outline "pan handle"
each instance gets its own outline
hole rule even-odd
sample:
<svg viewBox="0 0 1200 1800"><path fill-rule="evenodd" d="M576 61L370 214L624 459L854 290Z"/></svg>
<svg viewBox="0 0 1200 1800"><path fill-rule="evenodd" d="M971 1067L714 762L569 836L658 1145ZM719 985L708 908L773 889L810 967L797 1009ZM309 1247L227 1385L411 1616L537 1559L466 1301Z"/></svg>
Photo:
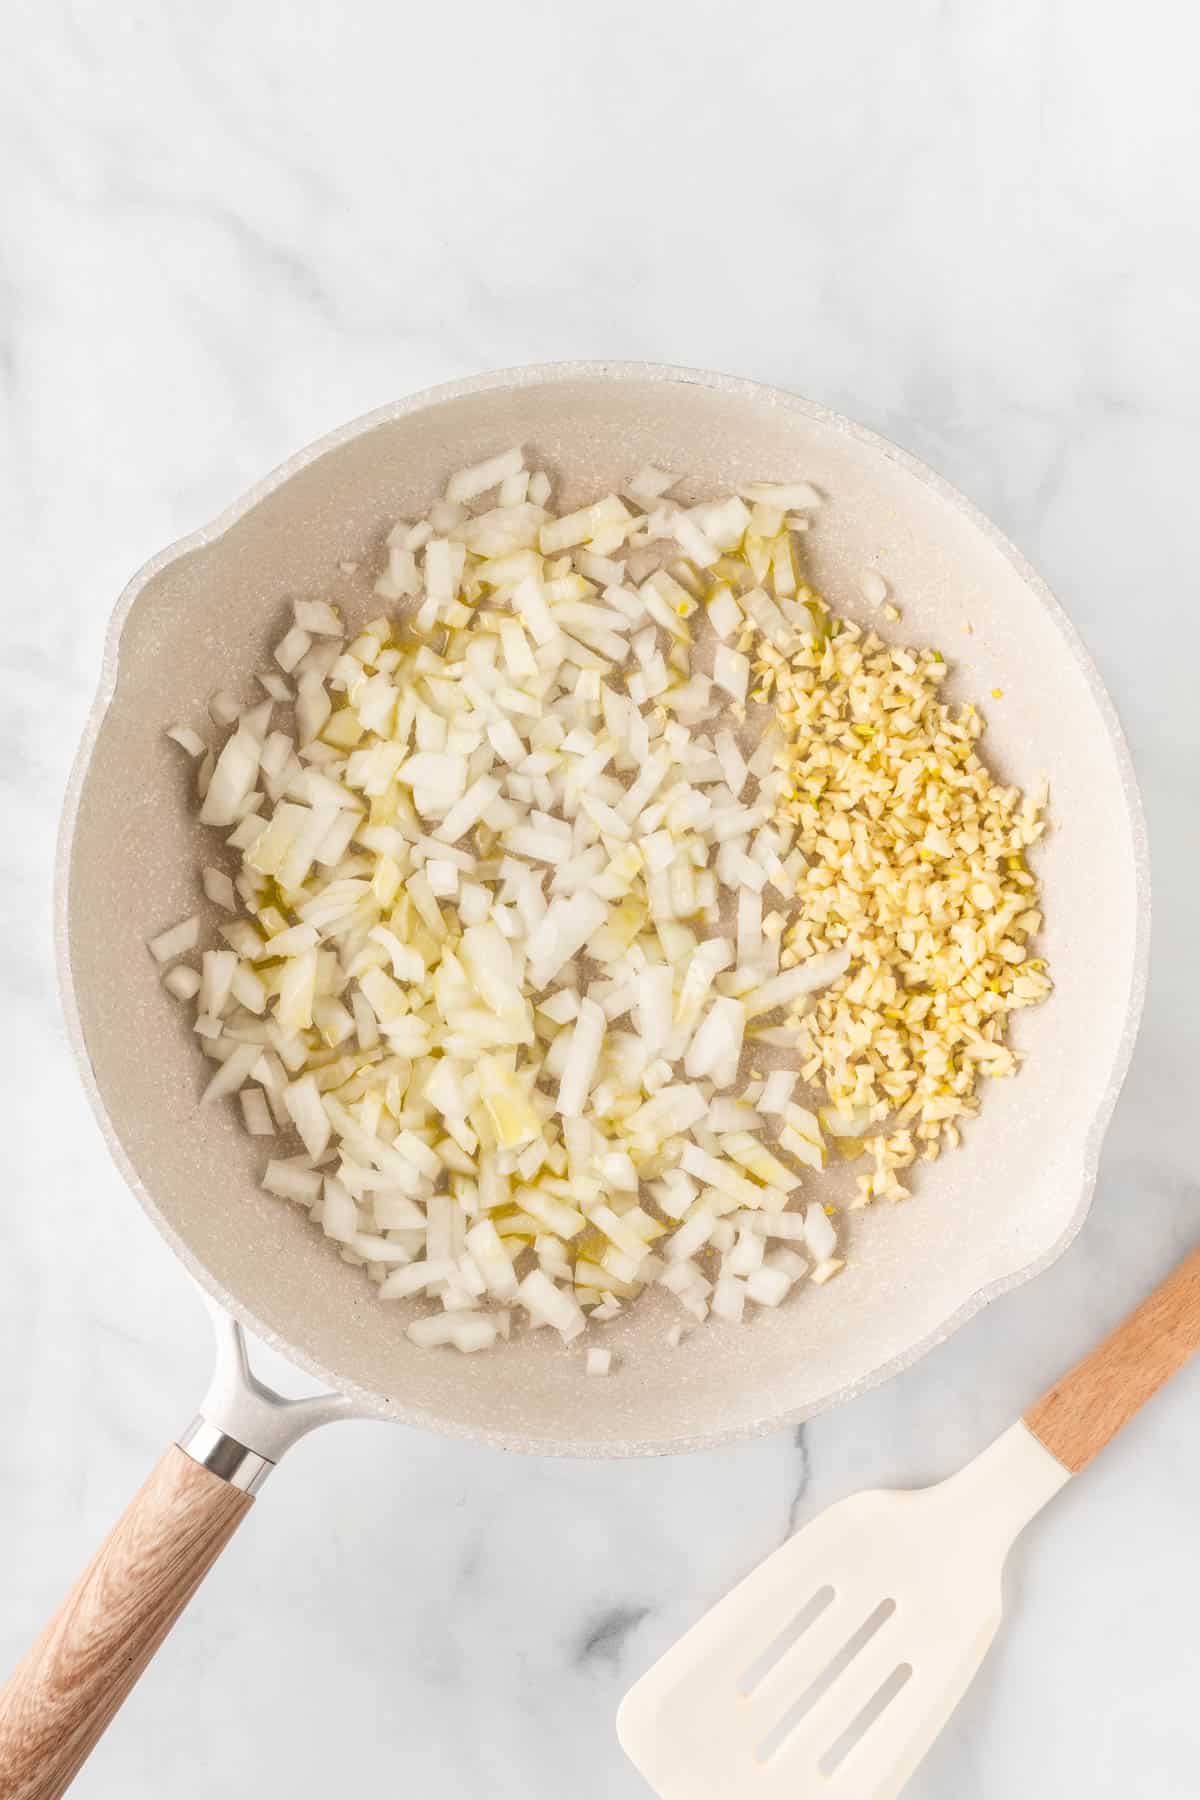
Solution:
<svg viewBox="0 0 1200 1800"><path fill-rule="evenodd" d="M250 1509L255 1493L289 1445L318 1425L357 1413L354 1404L342 1394L287 1401L257 1381L249 1370L241 1327L214 1308L218 1363L200 1415L179 1441L167 1450L44 1631L0 1691L0 1800L57 1800L72 1781L190 1599Z"/></svg>
<svg viewBox="0 0 1200 1800"><path fill-rule="evenodd" d="M177 1445L169 1447L63 1604L0 1692L0 1795L5 1800L57 1800L73 1779L195 1591L253 1504L252 1494L199 1463Z"/></svg>

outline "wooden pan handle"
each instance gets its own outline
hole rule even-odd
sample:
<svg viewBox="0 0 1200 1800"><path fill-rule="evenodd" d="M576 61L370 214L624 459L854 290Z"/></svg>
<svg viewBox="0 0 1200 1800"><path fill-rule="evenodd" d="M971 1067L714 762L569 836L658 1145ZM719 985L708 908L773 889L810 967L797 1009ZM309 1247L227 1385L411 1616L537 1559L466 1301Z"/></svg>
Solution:
<svg viewBox="0 0 1200 1800"><path fill-rule="evenodd" d="M173 1446L164 1455L58 1611L0 1692L0 1800L56 1800L67 1788L253 1502L251 1497Z"/></svg>
<svg viewBox="0 0 1200 1800"><path fill-rule="evenodd" d="M1156 1391L1200 1348L1200 1252L1197 1248L1111 1335L1052 1387L1025 1415L1024 1422L1042 1444L1073 1474L1081 1471Z"/></svg>

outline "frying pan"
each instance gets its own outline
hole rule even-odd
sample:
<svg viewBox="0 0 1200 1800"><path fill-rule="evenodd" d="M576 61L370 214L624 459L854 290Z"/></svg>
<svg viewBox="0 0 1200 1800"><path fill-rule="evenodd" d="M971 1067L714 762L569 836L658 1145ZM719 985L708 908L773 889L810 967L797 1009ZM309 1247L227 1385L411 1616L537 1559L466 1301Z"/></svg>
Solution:
<svg viewBox="0 0 1200 1800"><path fill-rule="evenodd" d="M803 1420L894 1374L951 1333L989 1299L1049 1265L1078 1231L1092 1194L1102 1136L1132 1049L1148 958L1148 857L1133 771L1113 708L1075 631L1038 577L973 507L915 459L858 426L786 393L717 375L642 364L562 364L503 372L429 391L369 415L300 453L209 527L153 559L120 597L109 634L100 689L69 789L59 857L58 938L64 1005L84 1081L113 1156L144 1209L215 1305L221 1354L198 1420L164 1458L67 1603L0 1696L0 1797L60 1794L290 1442L325 1419L356 1415L417 1425L519 1451L620 1457L707 1447ZM687 473L692 498L753 479L809 478L827 497L811 536L807 575L837 609L865 620L862 574L881 569L903 611L902 634L964 664L948 691L988 696L986 753L1007 779L1051 778L1053 829L1038 859L1046 893L1044 947L1056 984L1049 1004L1018 1017L1016 1039L1029 1065L1014 1082L994 1083L961 1151L921 1170L913 1202L851 1215L849 1265L833 1287L807 1292L744 1329L709 1327L666 1349L669 1297L655 1291L608 1330L620 1371L605 1382L587 1379L581 1357L534 1333L482 1358L419 1350L404 1337L405 1309L382 1305L298 1210L258 1189L261 1153L227 1109L197 1110L204 1069L181 1011L163 994L146 940L196 905L197 833L187 771L162 734L172 721L201 722L206 697L265 664L290 597L321 594L339 602L352 624L379 610L370 588L387 527L428 507L450 471L520 441L551 473L567 507L613 486L647 460ZM254 1381L246 1365L242 1325L309 1371L328 1392L313 1401L284 1402Z"/></svg>

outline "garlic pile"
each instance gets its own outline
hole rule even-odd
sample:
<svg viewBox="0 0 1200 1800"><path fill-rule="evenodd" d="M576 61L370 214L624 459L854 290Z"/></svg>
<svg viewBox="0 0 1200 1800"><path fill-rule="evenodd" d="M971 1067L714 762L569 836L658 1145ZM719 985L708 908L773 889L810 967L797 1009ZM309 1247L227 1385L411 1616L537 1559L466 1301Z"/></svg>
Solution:
<svg viewBox="0 0 1200 1800"><path fill-rule="evenodd" d="M797 1023L797 1054L803 1080L820 1084L837 1106L829 1122L866 1134L874 1169L859 1178L860 1199L909 1197L896 1172L960 1142L957 1121L979 1110L979 1078L1015 1074L1018 1058L1005 1041L1010 1013L1045 999L1052 984L1028 940L1042 928L1036 882L1024 854L1044 833L1045 780L1028 795L995 780L975 749L984 721L969 702L953 713L939 697L946 666L939 652L886 644L847 621L836 619L814 637L759 645L756 698L770 701L785 744L776 764L788 776L779 807L806 862L781 960L787 965L838 948L850 951L855 973Z"/></svg>

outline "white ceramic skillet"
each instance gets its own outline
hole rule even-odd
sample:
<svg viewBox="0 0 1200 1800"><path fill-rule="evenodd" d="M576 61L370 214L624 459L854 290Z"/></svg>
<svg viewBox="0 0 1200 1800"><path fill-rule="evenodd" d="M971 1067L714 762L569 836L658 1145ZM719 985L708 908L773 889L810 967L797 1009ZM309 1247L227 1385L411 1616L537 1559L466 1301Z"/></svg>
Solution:
<svg viewBox="0 0 1200 1800"><path fill-rule="evenodd" d="M867 431L789 394L718 375L640 364L562 364L503 372L433 390L370 414L299 454L212 525L155 558L121 595L108 637L101 685L68 794L59 869L58 935L65 1008L82 1075L112 1154L143 1207L225 1318L219 1372L196 1423L167 1456L0 1699L0 1800L42 1800L63 1790L249 1504L249 1496L296 1435L327 1418L354 1414L418 1425L520 1451L618 1457L702 1448L793 1424L883 1381L946 1337L991 1298L1049 1265L1079 1229L1093 1190L1101 1141L1128 1061L1142 1000L1148 944L1148 859L1133 771L1113 708L1075 631L1036 574L972 506L913 458ZM810 479L828 496L809 539L808 576L838 610L866 619L861 575L879 567L903 610L904 639L937 644L958 668L950 691L984 700L989 759L1015 781L1050 774L1054 829L1040 853L1054 998L1018 1021L1027 1067L1015 1082L994 1084L961 1152L921 1169L913 1202L854 1215L846 1273L745 1327L697 1330L673 1353L663 1345L668 1297L656 1292L608 1330L621 1370L606 1382L586 1379L582 1358L537 1333L483 1358L417 1350L403 1335L404 1309L383 1305L296 1209L257 1188L262 1152L225 1110L197 1111L204 1069L180 1009L163 993L146 939L195 907L199 833L189 795L190 769L162 734L172 721L202 722L206 696L264 664L292 595L328 595L355 621L379 610L370 586L387 526L428 506L450 471L518 441L555 473L567 504L608 489L646 460L688 473L693 498L751 479ZM238 1320L329 1387L328 1399L285 1405L248 1378L239 1328Z"/></svg>

